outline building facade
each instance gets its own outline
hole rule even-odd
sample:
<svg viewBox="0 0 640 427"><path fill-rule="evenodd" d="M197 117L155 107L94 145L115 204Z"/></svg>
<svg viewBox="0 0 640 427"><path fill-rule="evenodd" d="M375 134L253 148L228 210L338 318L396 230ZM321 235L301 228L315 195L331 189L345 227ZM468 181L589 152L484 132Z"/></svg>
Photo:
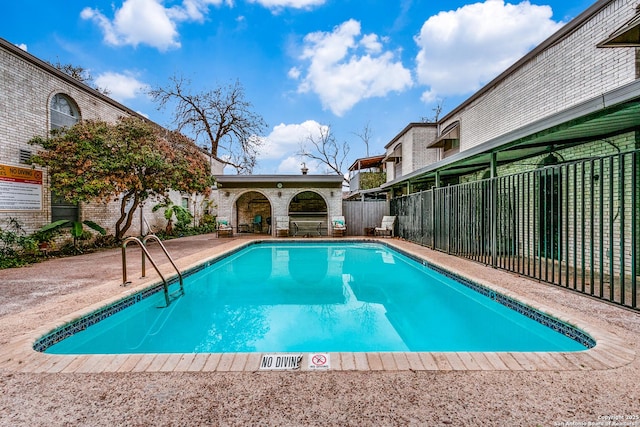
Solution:
<svg viewBox="0 0 640 427"><path fill-rule="evenodd" d="M600 0L593 5L436 123L437 131L426 147L440 151L433 161L421 167L395 169L402 174L390 175L382 188L391 194L391 213L398 216L398 235L409 240L633 308L639 310L640 209L640 8L636 0ZM407 132L406 128L387 147L387 157L396 157L397 141ZM404 140L402 151L411 151L411 140Z"/></svg>
<svg viewBox="0 0 640 427"><path fill-rule="evenodd" d="M288 216L291 224L290 235L326 235L330 234L332 218L342 215L342 193L343 177L336 175L299 175L216 175L217 189L215 193L218 215L229 219L235 233L251 233L277 235L273 226L276 217ZM301 229L296 231L294 222L298 223Z"/></svg>
<svg viewBox="0 0 640 427"><path fill-rule="evenodd" d="M5 227L8 219L16 219L27 232L32 232L49 223L59 219L90 220L99 224L110 233L114 232L115 222L120 215L120 202L73 205L49 192L49 177L46 170L31 166L28 159L39 149L27 142L35 136L46 136L53 129L71 126L81 119L96 119L113 122L124 116L143 117L134 111L62 72L5 40L0 40L0 227ZM162 228L165 222L161 212L152 213L152 208L158 201L148 200L127 234L141 234L149 230L145 222L155 230ZM189 209L197 219L205 203L201 195L171 192L170 197L173 202ZM212 161L212 171L222 171L221 164Z"/></svg>
<svg viewBox="0 0 640 427"><path fill-rule="evenodd" d="M386 146L387 159L396 161L395 174L387 172L387 183L382 186L396 194L405 194L444 184L452 184L487 175L496 175L536 168L540 161L550 153L558 153L566 159L587 158L594 155L609 154L632 148L639 148L636 134L640 123L637 106L640 90L640 54L634 44L606 47L602 44L610 35L638 16L638 5L636 0L600 0L530 52L435 124L411 123ZM428 137L427 150L421 149L425 142L410 135L430 126L436 129ZM424 157L423 165L414 160L417 147Z"/></svg>

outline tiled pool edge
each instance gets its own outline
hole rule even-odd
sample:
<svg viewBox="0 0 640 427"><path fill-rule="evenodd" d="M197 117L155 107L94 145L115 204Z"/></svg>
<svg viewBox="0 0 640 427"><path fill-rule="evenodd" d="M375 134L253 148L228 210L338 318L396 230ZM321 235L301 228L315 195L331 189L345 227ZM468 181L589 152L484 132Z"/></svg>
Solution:
<svg viewBox="0 0 640 427"><path fill-rule="evenodd" d="M164 286L161 281L147 286L142 285L139 289L132 291L127 295L116 300L110 303L106 302L104 306L92 311L86 313L73 316L73 319L68 321L54 329L33 343L33 349L38 352L43 352L49 347L76 333L84 330L88 327L133 305L151 296L164 290ZM192 265L182 271L183 277L197 272L217 262L230 256L247 247L258 243L258 241L250 241L205 260L196 265ZM168 286L178 283L178 275L176 273L167 279Z"/></svg>
<svg viewBox="0 0 640 427"><path fill-rule="evenodd" d="M333 353L331 370L381 370L386 371L409 370L564 370L607 369L625 365L635 359L635 353L627 348L615 337L602 330L594 329L582 324L581 320L554 316L552 311L525 302L524 306L534 309L581 329L594 338L597 344L594 348L579 352L561 353ZM195 355L191 354L107 355L62 356L39 353L30 349L30 353L24 362L16 363L15 359L7 360L4 356L0 363L0 369L12 367L31 372L109 372L127 370L126 366L133 365L131 370L142 371L255 371L260 367L254 362L262 356L258 353L218 354ZM242 242L225 251L191 264L185 271L190 273L231 255L244 248L265 240L258 239ZM431 268L439 266L398 245L400 241L381 239L347 239L353 241L382 243L422 263L427 262ZM157 291L163 287L157 283L144 286L143 292ZM466 279L485 290L485 286L457 274L455 280ZM42 333L30 341L33 346L42 337ZM134 294L119 299L139 298ZM92 311L99 317L100 309ZM314 239L315 243L329 239ZM12 354L18 357L19 350ZM506 295L511 301L515 299ZM57 329L65 328L66 324Z"/></svg>
<svg viewBox="0 0 640 427"><path fill-rule="evenodd" d="M587 333L575 326L537 309L514 298L451 271L395 246L389 244L385 241L375 242L381 244L392 249L423 266L434 270L503 305L562 334L579 343L588 349L593 348L596 344L595 340ZM162 284L157 284L130 295L113 304L108 305L68 323L52 331L34 343L34 350L42 352L51 346L88 327L139 302L152 295L163 290ZM258 240L254 240L203 262L196 266L188 269L184 272L185 276L192 274L234 254L243 249L264 242ZM175 276L168 284L173 284L178 281ZM313 240L319 243L324 243L328 240Z"/></svg>
<svg viewBox="0 0 640 427"><path fill-rule="evenodd" d="M451 271L444 267L392 245L386 244L385 246L390 247L416 262L458 282L480 294L485 296L498 303L552 329L557 332L562 334L579 343L589 349L595 347L596 341L587 333L576 325L564 321L553 315L539 309L529 304L524 303L517 298L509 296L502 290L496 290L494 287L481 284L467 277Z"/></svg>

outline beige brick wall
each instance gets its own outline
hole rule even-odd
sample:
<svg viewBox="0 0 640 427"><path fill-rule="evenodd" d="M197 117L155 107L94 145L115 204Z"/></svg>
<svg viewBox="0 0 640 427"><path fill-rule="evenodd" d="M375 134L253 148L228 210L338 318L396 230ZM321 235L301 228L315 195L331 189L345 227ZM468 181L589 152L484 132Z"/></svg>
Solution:
<svg viewBox="0 0 640 427"><path fill-rule="evenodd" d="M27 143L33 136L46 136L50 128L49 107L51 98L58 93L62 93L75 100L82 118L114 121L131 113L127 108L115 102L111 103L97 95L93 90L66 80L40 64L37 60L29 61L0 45L0 164L30 167L20 164L20 149L35 153L38 148ZM17 218L29 233L51 221L51 201L49 191L49 178L44 170L43 209L39 212L9 211L0 211L0 227L5 227L7 218ZM87 203L80 207L80 219L95 221L113 234L116 220L119 216L120 202L104 203ZM143 208L144 216L154 229L163 228L166 222L161 211L152 214L151 210L158 200L147 200ZM127 234L140 234L140 216L137 212L131 228ZM197 198L187 195L191 200L191 208L202 206L202 197ZM172 191L171 197L175 204L181 204L182 195ZM221 166L214 160L212 170L221 170Z"/></svg>
<svg viewBox="0 0 640 427"><path fill-rule="evenodd" d="M596 48L597 44L608 37L610 33L630 19L635 12L636 0L620 0L612 2L574 32L529 60L470 105L441 124L443 128L456 121L460 120L460 151L464 151L511 131L634 81L636 77L634 49L614 49Z"/></svg>
<svg viewBox="0 0 640 427"><path fill-rule="evenodd" d="M441 159L441 149L437 148L433 149L427 148L430 143L437 137L437 127L434 123L432 126L421 126L410 127L404 130L402 134L398 136L397 141L387 149L387 153L393 153L400 146L401 161L397 163L393 162L387 162L386 167L387 172L386 179L387 182L391 181L437 161Z"/></svg>
<svg viewBox="0 0 640 427"><path fill-rule="evenodd" d="M235 189L231 188L222 190L216 190L214 196L217 206L217 215L220 217L225 217L229 218L235 231L237 231L238 221L246 223L246 219L252 217L257 211L253 210L249 213L238 201L245 194L251 192L258 192L268 199L269 203L260 213L265 217L270 216L274 218L278 216L285 216L289 215L289 207L294 197L298 194L304 191L313 191L322 197L327 206L327 217L322 219L325 223L327 228L332 217L342 215L342 194L340 189L322 188L294 187L288 188L286 187L281 189L273 188L249 189ZM272 235L276 231L272 229ZM269 216L265 212L270 212ZM268 231L265 226L264 231Z"/></svg>

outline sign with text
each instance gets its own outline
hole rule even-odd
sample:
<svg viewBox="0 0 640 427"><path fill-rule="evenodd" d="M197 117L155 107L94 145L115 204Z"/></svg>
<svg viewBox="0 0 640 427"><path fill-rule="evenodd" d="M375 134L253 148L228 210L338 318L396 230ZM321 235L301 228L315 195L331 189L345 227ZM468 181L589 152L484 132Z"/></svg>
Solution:
<svg viewBox="0 0 640 427"><path fill-rule="evenodd" d="M308 361L308 368L311 370L326 370L330 369L330 355L327 353L315 353L313 354L309 354Z"/></svg>
<svg viewBox="0 0 640 427"><path fill-rule="evenodd" d="M300 363L302 359L302 355L280 354L267 354L262 356L259 370L291 370L300 368Z"/></svg>
<svg viewBox="0 0 640 427"><path fill-rule="evenodd" d="M42 211L42 193L43 175L42 171L28 168L0 164L0 211Z"/></svg>

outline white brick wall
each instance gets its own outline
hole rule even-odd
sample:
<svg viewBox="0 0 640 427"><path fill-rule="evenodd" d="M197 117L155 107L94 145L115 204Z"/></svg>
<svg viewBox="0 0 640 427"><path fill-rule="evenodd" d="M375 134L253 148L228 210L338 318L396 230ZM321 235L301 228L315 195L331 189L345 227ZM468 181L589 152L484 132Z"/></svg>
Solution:
<svg viewBox="0 0 640 427"><path fill-rule="evenodd" d="M416 123L410 125L404 129L402 134L398 135L396 141L387 147L387 153L391 154L400 146L400 150L401 158L400 163L388 162L386 166L387 174L386 181L388 182L435 162L441 159L441 148L431 149L427 148L428 144L432 142L437 136L437 125L431 124Z"/></svg>
<svg viewBox="0 0 640 427"><path fill-rule="evenodd" d="M461 125L460 148L461 152L530 123L571 107L635 80L635 49L623 49L596 48L597 43L602 41L633 16L637 2L632 0L613 1L583 25L562 40L538 54L513 72L474 102L441 124L443 128L459 119Z"/></svg>
<svg viewBox="0 0 640 427"><path fill-rule="evenodd" d="M286 187L281 189L273 188L265 188L248 190L246 189L236 189L232 188L215 191L214 199L217 204L217 216L229 218L236 231L238 214L237 201L243 195L249 192L258 192L267 198L270 204L271 214L272 218L289 215L289 206L293 198L298 194L304 191L312 191L320 195L327 205L327 228L332 217L342 215L342 194L340 189L336 188L316 188L312 189L307 187ZM272 228L272 235L276 231Z"/></svg>
<svg viewBox="0 0 640 427"><path fill-rule="evenodd" d="M25 167L19 163L19 154L21 149L35 153L38 148L27 143L34 136L46 136L49 129L49 108L51 97L57 93L65 93L77 103L82 117L114 121L120 116L128 114L127 110L110 104L99 98L90 90L86 90L68 82L40 66L30 62L1 47L0 52L0 134L0 163ZM41 212L6 211L0 212L0 227L4 226L7 218L16 218L23 224L28 232L34 231L51 220L51 202L48 190L49 179L45 170L43 190L43 208ZM113 215L117 210L117 206L100 206L89 204L81 207L81 218L94 220L112 232L114 220Z"/></svg>
<svg viewBox="0 0 640 427"><path fill-rule="evenodd" d="M93 91L81 85L74 84L58 76L47 67L40 66L37 60L29 61L0 44L0 163L25 167L19 164L19 155L20 149L36 152L38 148L27 143L33 136L46 136L50 128L49 115L50 100L56 93L62 93L73 99L79 107L81 117L85 119L99 119L107 121L116 121L119 117L129 115L131 111L115 102L110 103L100 97ZM17 218L30 233L51 221L51 202L48 187L48 177L45 170L43 190L43 208L41 212L0 211L0 227L5 227L7 218ZM80 209L80 220L94 220L112 234L119 214L120 202L104 203L90 203L82 205ZM158 200L148 200L144 205L144 215L151 224L157 228L164 228L165 222L162 211L153 214L151 210ZM128 234L140 234L140 215L136 214L135 219ZM172 193L171 197L178 205L181 201L181 194ZM221 166L214 161L212 165L213 170L221 170ZM195 205L200 205L200 197Z"/></svg>

